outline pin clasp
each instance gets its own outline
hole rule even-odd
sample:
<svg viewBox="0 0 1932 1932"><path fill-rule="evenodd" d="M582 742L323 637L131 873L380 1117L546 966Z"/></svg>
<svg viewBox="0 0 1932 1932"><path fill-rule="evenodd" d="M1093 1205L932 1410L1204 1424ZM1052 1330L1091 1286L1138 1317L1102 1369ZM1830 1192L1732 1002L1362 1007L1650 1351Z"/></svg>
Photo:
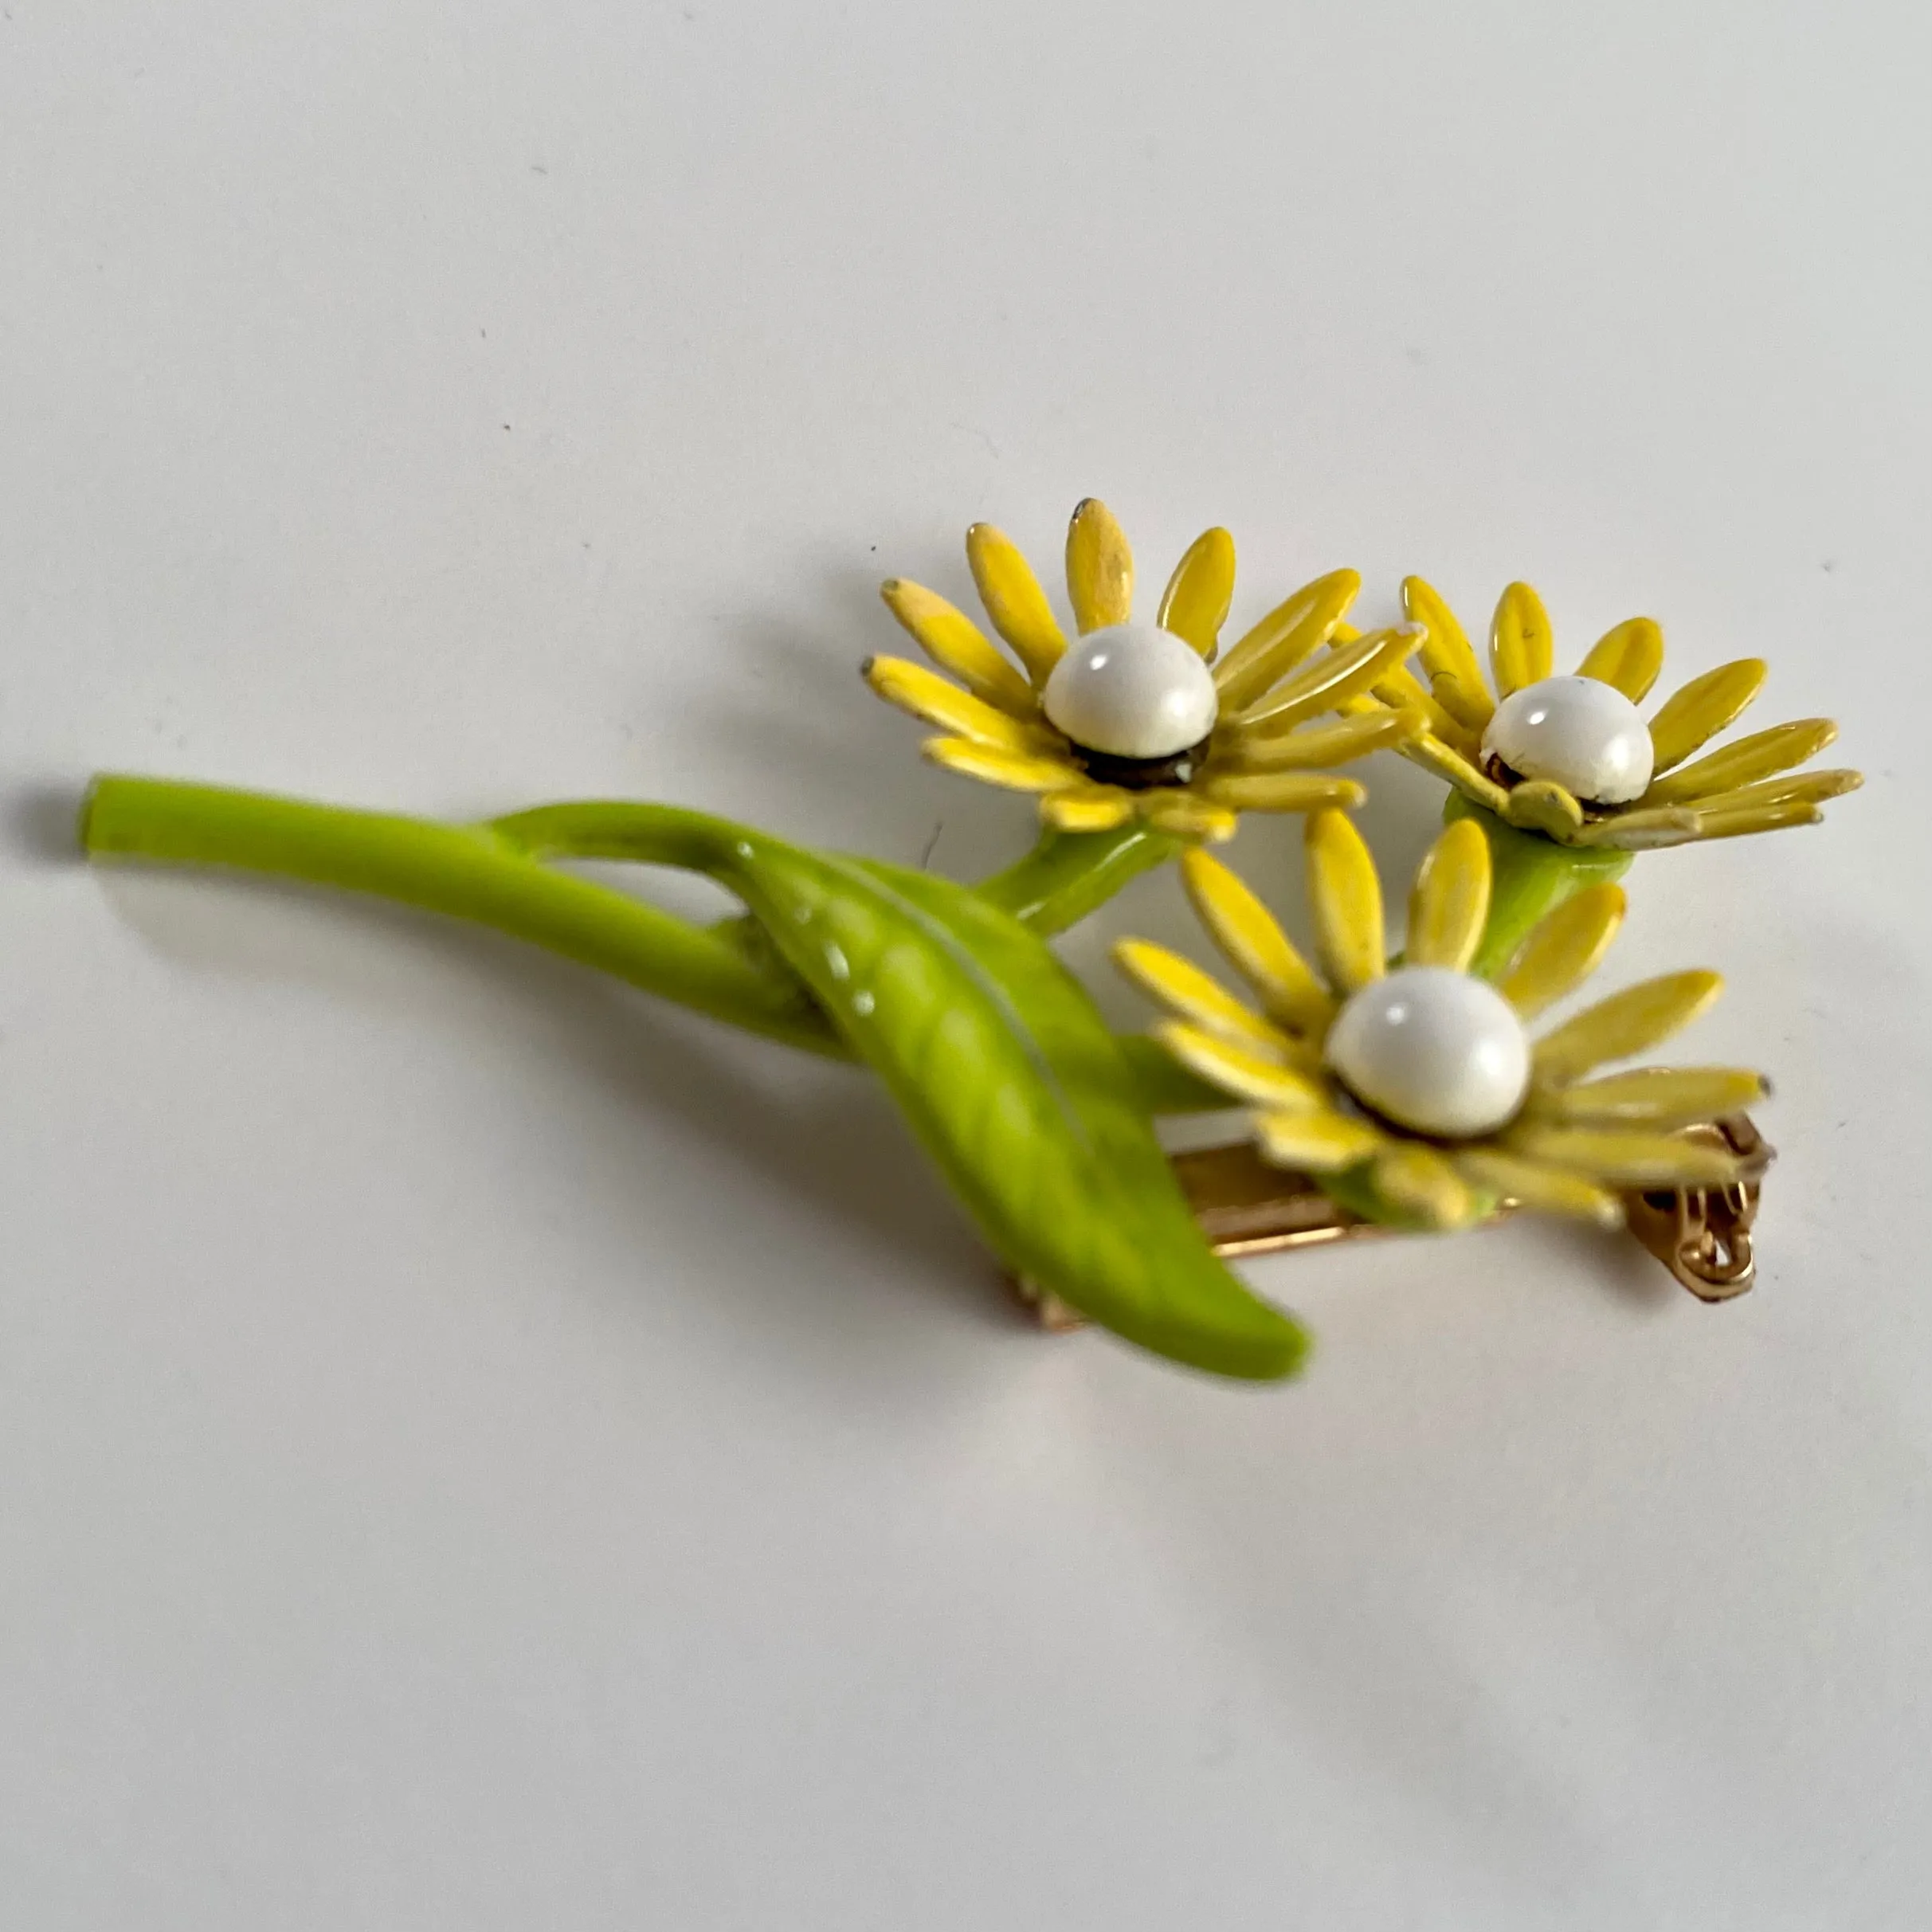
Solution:
<svg viewBox="0 0 1932 1932"><path fill-rule="evenodd" d="M1736 1154L1742 1166L1738 1180L1720 1187L1629 1191L1624 1197L1628 1229L1649 1252L1663 1263L1678 1282L1700 1299L1715 1303L1748 1291L1755 1280L1755 1260L1751 1232L1760 1201L1762 1176L1776 1154L1747 1115L1739 1115L1686 1130L1684 1138Z"/></svg>

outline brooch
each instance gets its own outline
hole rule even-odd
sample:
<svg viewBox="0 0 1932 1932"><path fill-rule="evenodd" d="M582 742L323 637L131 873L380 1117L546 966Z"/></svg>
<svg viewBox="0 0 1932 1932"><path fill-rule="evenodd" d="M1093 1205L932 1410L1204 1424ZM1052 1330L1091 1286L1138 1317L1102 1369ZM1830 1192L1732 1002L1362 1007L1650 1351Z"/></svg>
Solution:
<svg viewBox="0 0 1932 1932"><path fill-rule="evenodd" d="M1362 581L1338 569L1292 592L1223 650L1236 576L1232 537L1211 528L1178 561L1149 621L1135 619L1132 551L1112 513L1091 498L1075 511L1064 547L1070 635L1021 551L989 524L968 531L966 552L986 624L915 583L888 581L883 599L925 660L874 654L862 666L872 692L929 727L924 754L952 773L1035 799L1035 842L1009 867L971 884L864 856L809 849L759 829L667 804L605 799L545 805L476 824L451 825L151 778L97 777L82 811L81 841L92 857L241 868L378 896L492 927L791 1048L860 1062L878 1076L1024 1298L1052 1328L1094 1322L1157 1354L1226 1376L1273 1379L1296 1370L1309 1347L1305 1328L1236 1276L1228 1258L1385 1232L1458 1232L1526 1211L1625 1228L1702 1299L1729 1299L1753 1282L1752 1223L1770 1152L1750 1116L1767 1084L1752 1068L1639 1062L1692 1025L1722 989L1700 965L1597 992L1627 903L1623 879L1641 851L1812 824L1860 775L1804 768L1836 735L1824 719L1784 723L1707 749L1758 696L1767 667L1746 658L1697 675L1644 716L1664 647L1651 618L1628 619L1559 675L1548 615L1526 583L1504 590L1490 628L1487 676L1456 616L1421 578L1401 585L1402 622L1364 633L1346 621ZM1148 871L1172 863L1227 978L1150 940L1121 939L1114 961L1162 1013L1148 1033L1117 1034L1049 942ZM1395 750L1447 782L1444 825L1392 921L1382 878L1350 814L1366 794L1349 767L1374 750ZM1299 817L1307 860L1303 945L1217 852L1248 815ZM699 871L736 895L743 915L701 926L555 863L586 857ZM1159 1116L1239 1109L1246 1130L1224 1146L1169 1156L1156 1134Z"/></svg>

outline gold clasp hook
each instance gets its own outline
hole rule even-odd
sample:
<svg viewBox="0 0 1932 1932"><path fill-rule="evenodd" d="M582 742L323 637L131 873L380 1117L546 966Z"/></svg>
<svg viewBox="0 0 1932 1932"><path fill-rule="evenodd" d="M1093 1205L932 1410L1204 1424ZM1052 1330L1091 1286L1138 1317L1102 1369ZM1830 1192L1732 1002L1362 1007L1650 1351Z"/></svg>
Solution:
<svg viewBox="0 0 1932 1932"><path fill-rule="evenodd" d="M1729 1151L1740 1159L1739 1178L1722 1187L1631 1191L1624 1196L1628 1225L1632 1234L1695 1295L1707 1303L1730 1299L1748 1291L1756 1278L1752 1230L1760 1201L1762 1177L1776 1154L1747 1116L1741 1115L1686 1130L1684 1138Z"/></svg>

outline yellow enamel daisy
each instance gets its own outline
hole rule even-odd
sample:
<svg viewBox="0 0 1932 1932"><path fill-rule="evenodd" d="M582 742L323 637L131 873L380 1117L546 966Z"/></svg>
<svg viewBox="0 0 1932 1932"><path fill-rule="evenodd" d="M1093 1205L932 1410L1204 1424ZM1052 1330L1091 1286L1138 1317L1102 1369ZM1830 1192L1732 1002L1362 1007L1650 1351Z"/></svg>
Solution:
<svg viewBox="0 0 1932 1932"><path fill-rule="evenodd" d="M1762 659L1740 659L1692 679L1644 723L1633 710L1648 695L1664 663L1663 632L1652 618L1636 617L1614 626L1588 652L1573 678L1554 676L1552 628L1538 593L1522 582L1507 586L1494 614L1488 649L1493 696L1467 634L1439 593L1416 576L1402 585L1405 614L1426 629L1416 672L1394 666L1341 707L1357 716L1422 709L1427 728L1405 738L1398 749L1511 825L1570 845L1639 850L1817 822L1824 802L1860 785L1856 770L1795 771L1835 740L1837 727L1828 719L1797 720L1762 731L1688 763L1705 743L1735 721L1758 695L1768 669ZM1582 710L1626 713L1625 737L1644 742L1632 796L1588 797L1554 776L1519 771L1501 753L1498 740L1519 694L1554 692L1558 700L1593 695L1570 689L1585 680L1601 688Z"/></svg>
<svg viewBox="0 0 1932 1932"><path fill-rule="evenodd" d="M863 672L877 695L939 729L923 749L932 761L989 784L1037 794L1041 817L1062 831L1104 831L1138 821L1176 835L1215 842L1231 836L1242 810L1296 813L1360 804L1363 787L1330 770L1377 748L1400 747L1427 727L1424 707L1372 705L1358 715L1311 722L1371 692L1422 645L1423 627L1409 624L1330 645L1361 585L1357 572L1338 570L1303 586L1221 654L1218 641L1232 599L1236 555L1227 531L1209 528L1187 550L1168 582L1153 627L1132 624L1133 560L1125 534L1106 505L1088 498L1075 510L1066 543L1066 582L1078 640L1071 645L1032 569L1008 537L983 523L967 531L966 553L983 608L1004 653L969 616L923 586L895 578L881 586L886 605L938 669L889 656L868 659Z"/></svg>
<svg viewBox="0 0 1932 1932"><path fill-rule="evenodd" d="M1182 856L1183 880L1197 914L1252 997L1245 1001L1180 955L1145 940L1122 941L1115 954L1124 971L1170 1013L1156 1034L1181 1064L1254 1110L1260 1149L1275 1163L1347 1182L1401 1217L1442 1229L1477 1220L1499 1198L1612 1226L1622 1221L1621 1189L1720 1186L1738 1178L1734 1157L1682 1136L1682 1130L1738 1113L1766 1091L1758 1074L1730 1068L1645 1068L1598 1076L1598 1068L1648 1051L1706 1009L1722 990L1718 974L1699 970L1666 974L1613 994L1531 1041L1526 1023L1577 990L1599 964L1624 914L1621 888L1605 883L1581 891L1533 929L1493 985L1468 973L1487 916L1491 887L1490 845L1474 821L1457 821L1437 841L1417 875L1409 906L1405 950L1399 966L1385 962L1382 892L1367 847L1345 815L1330 809L1307 821L1307 878L1319 964L1306 960L1247 886L1221 861L1197 849Z"/></svg>

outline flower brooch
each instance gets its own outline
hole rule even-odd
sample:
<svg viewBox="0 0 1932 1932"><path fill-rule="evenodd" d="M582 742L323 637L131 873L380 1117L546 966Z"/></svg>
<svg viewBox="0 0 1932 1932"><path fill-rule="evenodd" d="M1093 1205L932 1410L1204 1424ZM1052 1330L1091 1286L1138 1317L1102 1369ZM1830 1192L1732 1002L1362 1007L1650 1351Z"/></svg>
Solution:
<svg viewBox="0 0 1932 1932"><path fill-rule="evenodd" d="M1132 553L1112 513L1090 498L1074 512L1065 547L1071 637L1018 548L987 524L968 531L966 558L993 637L950 602L902 579L883 586L888 607L931 662L873 655L863 667L873 691L934 729L925 752L946 769L1036 797L1041 828L1030 851L978 882L798 845L757 828L668 804L604 800L547 804L472 825L449 825L165 780L104 775L88 790L80 837L91 856L253 869L384 897L496 928L778 1044L871 1068L1010 1275L1055 1325L1087 1319L1152 1351L1226 1376L1278 1378L1305 1359L1307 1331L1229 1270L1228 1256L1377 1229L1460 1230L1521 1209L1630 1229L1690 1288L1716 1300L1750 1285L1757 1186L1769 1156L1747 1113L1767 1090L1759 1073L1724 1066L1625 1066L1686 1028L1718 994L1717 974L1691 969L1640 981L1562 1016L1601 964L1626 910L1620 877L1640 849L1813 822L1856 773L1794 774L1836 735L1824 719L1780 725L1695 758L1756 696L1765 666L1745 659L1695 677L1644 719L1664 649L1656 623L1634 617L1600 639L1572 676L1555 676L1549 621L1527 585L1509 586L1491 627L1491 688L1456 617L1421 578L1402 585L1403 622L1362 633L1346 623L1361 579L1338 569L1294 591L1222 651L1236 577L1232 539L1211 528L1180 559L1149 624L1134 621ZM1049 942L1145 872L1170 862L1240 992L1168 946L1123 939L1116 962L1167 1013L1150 1035L1116 1034ZM1366 795L1345 767L1377 750L1395 750L1449 782L1444 826L1413 883L1396 950L1374 859L1348 814ZM1308 943L1299 946L1232 868L1212 853L1248 813L1304 816ZM745 918L700 926L558 862L588 857L700 871L738 895ZM1243 1108L1248 1131L1225 1147L1168 1158L1154 1132L1160 1115Z"/></svg>

